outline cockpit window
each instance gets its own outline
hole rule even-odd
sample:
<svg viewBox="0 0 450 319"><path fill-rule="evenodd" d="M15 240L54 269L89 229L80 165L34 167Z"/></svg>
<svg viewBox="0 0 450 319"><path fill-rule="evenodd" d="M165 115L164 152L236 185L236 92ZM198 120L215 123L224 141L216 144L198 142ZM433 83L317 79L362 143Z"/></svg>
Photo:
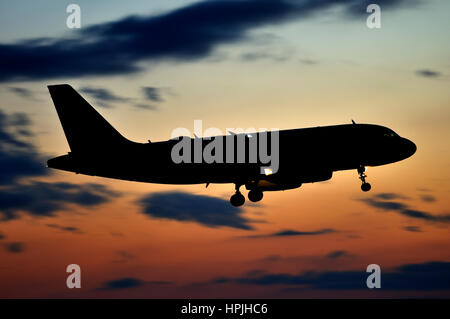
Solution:
<svg viewBox="0 0 450 319"><path fill-rule="evenodd" d="M394 137L397 135L394 133L385 133L384 136L387 137Z"/></svg>

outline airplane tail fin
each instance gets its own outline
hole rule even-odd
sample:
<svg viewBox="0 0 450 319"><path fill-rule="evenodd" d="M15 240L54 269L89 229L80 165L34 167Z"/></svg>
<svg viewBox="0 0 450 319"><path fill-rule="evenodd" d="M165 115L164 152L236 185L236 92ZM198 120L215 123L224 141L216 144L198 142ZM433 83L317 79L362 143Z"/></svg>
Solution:
<svg viewBox="0 0 450 319"><path fill-rule="evenodd" d="M74 153L96 152L97 153L106 150L112 150L111 147L118 148L122 145L132 143L124 137L115 129L79 94L69 84L62 84L60 85L52 85L48 86L49 91L56 109L66 137L71 150Z"/></svg>

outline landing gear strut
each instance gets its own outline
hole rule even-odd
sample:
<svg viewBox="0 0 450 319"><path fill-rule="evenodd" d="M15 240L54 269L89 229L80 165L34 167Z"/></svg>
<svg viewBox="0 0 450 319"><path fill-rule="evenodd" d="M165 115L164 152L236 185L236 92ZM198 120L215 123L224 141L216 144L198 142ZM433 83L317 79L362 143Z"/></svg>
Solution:
<svg viewBox="0 0 450 319"><path fill-rule="evenodd" d="M235 184L236 193L231 196L230 201L231 204L236 207L242 206L245 202L245 198L241 193L239 190L241 184Z"/></svg>
<svg viewBox="0 0 450 319"><path fill-rule="evenodd" d="M362 181L361 190L365 192L369 191L371 189L371 185L365 181L367 176L365 173L365 169L366 170L364 166L359 166L357 170L359 175L359 179Z"/></svg>

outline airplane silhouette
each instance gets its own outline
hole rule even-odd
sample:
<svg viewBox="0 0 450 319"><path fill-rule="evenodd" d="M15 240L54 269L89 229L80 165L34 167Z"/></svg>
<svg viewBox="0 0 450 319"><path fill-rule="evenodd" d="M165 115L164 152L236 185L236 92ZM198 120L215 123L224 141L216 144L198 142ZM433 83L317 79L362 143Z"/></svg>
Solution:
<svg viewBox="0 0 450 319"><path fill-rule="evenodd" d="M285 130L279 131L279 168L274 172L260 170L268 164L258 160L254 162L246 161L242 163L238 161L232 163L224 162L204 163L188 162L174 163L171 152L178 139L158 142L139 143L128 140L117 131L85 100L68 84L47 86L51 95L71 151L66 155L59 156L48 160L47 167L83 174L124 180L165 184L190 184L235 183L235 192L230 199L232 206L242 206L246 200L239 190L243 184L249 192L248 197L250 201L255 202L262 200L264 191L274 191L291 189L299 187L304 183L311 183L330 180L334 171L354 169L358 171L362 191L369 191L372 186L366 182L365 166L379 166L403 160L413 155L417 146L409 140L401 137L389 128L371 124L352 124ZM238 139L241 134L234 134L209 138L189 138L192 145L201 141L202 149L217 138ZM244 134L245 140L246 159L249 159L250 139L254 138L261 139L261 133ZM231 154L236 159L237 142ZM268 149L272 148L269 142Z"/></svg>

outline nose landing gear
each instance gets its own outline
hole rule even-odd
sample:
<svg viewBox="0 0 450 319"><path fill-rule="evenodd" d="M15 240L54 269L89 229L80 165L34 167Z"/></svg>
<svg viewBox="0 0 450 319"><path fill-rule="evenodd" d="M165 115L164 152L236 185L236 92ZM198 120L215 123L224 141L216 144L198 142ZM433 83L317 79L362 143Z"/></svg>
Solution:
<svg viewBox="0 0 450 319"><path fill-rule="evenodd" d="M241 193L239 190L241 184L235 184L235 186L236 192L230 198L230 202L233 206L237 207L242 206L245 202L245 198Z"/></svg>
<svg viewBox="0 0 450 319"><path fill-rule="evenodd" d="M370 191L371 187L371 185L365 181L367 176L365 173L365 169L366 170L364 166L359 166L357 170L359 175L359 179L362 181L361 190L365 192Z"/></svg>

